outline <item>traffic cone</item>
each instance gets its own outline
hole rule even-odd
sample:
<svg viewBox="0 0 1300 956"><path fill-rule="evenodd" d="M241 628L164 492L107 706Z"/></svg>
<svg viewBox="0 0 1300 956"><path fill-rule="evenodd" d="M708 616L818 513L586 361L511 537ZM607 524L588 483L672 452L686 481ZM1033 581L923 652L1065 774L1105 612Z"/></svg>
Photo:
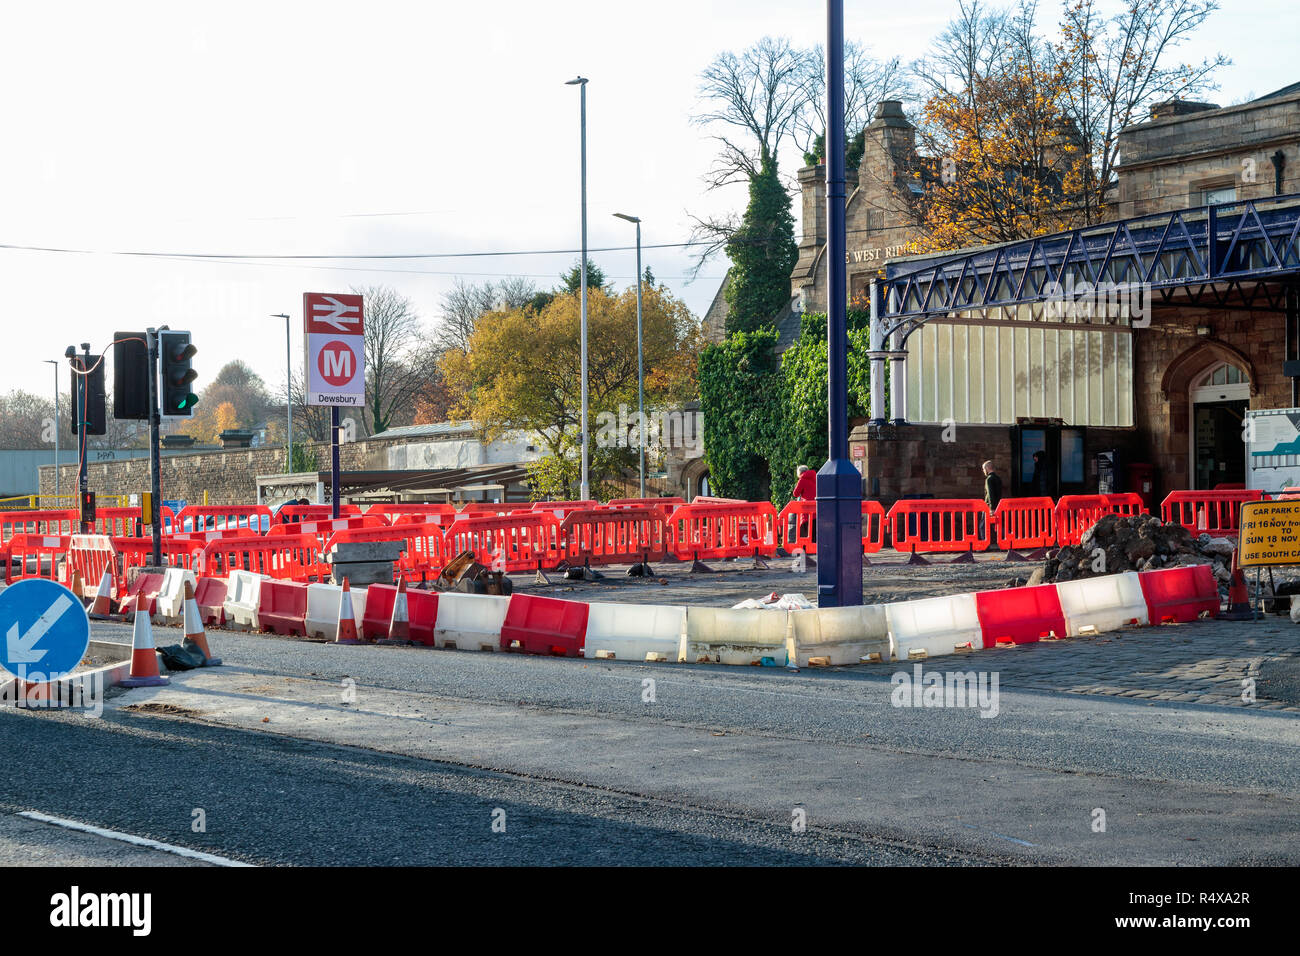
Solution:
<svg viewBox="0 0 1300 956"><path fill-rule="evenodd" d="M71 575L70 588L77 598L84 606L85 602L84 597L84 583L79 569L74 568Z"/></svg>
<svg viewBox="0 0 1300 956"><path fill-rule="evenodd" d="M186 644L192 643L202 652L204 659L204 666L220 666L222 661L213 657L208 644L202 618L198 608L191 583L187 578L184 582L184 591L185 595L183 620Z"/></svg>
<svg viewBox="0 0 1300 956"><path fill-rule="evenodd" d="M1228 602L1229 606L1227 611L1220 614L1220 619L1229 620L1255 620L1262 616L1251 607L1248 586L1244 574L1237 564L1237 551L1234 549L1231 565L1232 577L1229 585Z"/></svg>
<svg viewBox="0 0 1300 956"><path fill-rule="evenodd" d="M387 639L378 642L384 644L410 644L409 611L405 579L401 578L399 582L394 602Z"/></svg>
<svg viewBox="0 0 1300 956"><path fill-rule="evenodd" d="M94 620L112 620L112 577L110 571L106 568L100 582L96 596L89 612L90 618Z"/></svg>
<svg viewBox="0 0 1300 956"><path fill-rule="evenodd" d="M129 688L140 687L161 686L169 684L169 678L160 675L149 615L137 613L134 618L133 637L133 648L130 675L119 683Z"/></svg>
<svg viewBox="0 0 1300 956"><path fill-rule="evenodd" d="M335 643L342 644L358 644L363 642L359 638L356 618L350 592L349 580L345 577L343 581L340 603L339 619L337 626Z"/></svg>

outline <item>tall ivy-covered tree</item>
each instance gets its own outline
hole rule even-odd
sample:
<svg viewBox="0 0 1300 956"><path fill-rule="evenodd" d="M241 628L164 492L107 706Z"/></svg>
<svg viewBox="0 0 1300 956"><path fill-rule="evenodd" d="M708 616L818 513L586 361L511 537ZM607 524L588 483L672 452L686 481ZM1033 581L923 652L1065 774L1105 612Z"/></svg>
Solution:
<svg viewBox="0 0 1300 956"><path fill-rule="evenodd" d="M777 313L790 299L790 280L798 255L789 195L781 183L775 158L765 154L758 171L749 183L749 202L739 227L733 234L726 247L732 266L726 297L729 308L726 324L727 333L751 331L773 322Z"/></svg>
<svg viewBox="0 0 1300 956"><path fill-rule="evenodd" d="M705 454L713 489L725 496L757 500L765 496L764 488L769 478L767 458L776 439L778 427L780 372L775 350L777 335L774 329L764 328L755 331L734 333L718 344L707 346L699 356L699 384Z"/></svg>

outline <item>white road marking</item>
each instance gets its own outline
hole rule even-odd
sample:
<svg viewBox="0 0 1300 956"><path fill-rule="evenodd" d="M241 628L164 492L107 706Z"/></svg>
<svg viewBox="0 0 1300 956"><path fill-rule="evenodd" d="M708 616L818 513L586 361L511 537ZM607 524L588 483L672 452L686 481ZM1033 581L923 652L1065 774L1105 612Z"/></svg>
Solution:
<svg viewBox="0 0 1300 956"><path fill-rule="evenodd" d="M250 867L254 865L231 859L124 833L105 829L71 820L52 816L35 811L19 811L16 815L39 822L87 833L147 848L154 849L218 866L231 867Z"/></svg>

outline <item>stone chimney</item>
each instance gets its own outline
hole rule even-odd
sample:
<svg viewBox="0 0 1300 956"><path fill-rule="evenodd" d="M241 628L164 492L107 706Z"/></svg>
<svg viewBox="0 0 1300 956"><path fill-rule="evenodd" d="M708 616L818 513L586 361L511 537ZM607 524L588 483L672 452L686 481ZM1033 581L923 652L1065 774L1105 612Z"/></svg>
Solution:
<svg viewBox="0 0 1300 956"><path fill-rule="evenodd" d="M1161 103L1155 104L1150 108L1150 120L1158 120L1177 116L1181 116L1220 108L1219 104L1183 100L1175 98Z"/></svg>

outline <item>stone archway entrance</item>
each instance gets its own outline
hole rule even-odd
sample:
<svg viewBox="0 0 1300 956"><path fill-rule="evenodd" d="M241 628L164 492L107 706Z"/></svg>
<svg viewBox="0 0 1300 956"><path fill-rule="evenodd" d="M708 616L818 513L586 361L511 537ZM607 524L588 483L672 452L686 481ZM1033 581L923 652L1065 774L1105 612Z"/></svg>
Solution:
<svg viewBox="0 0 1300 956"><path fill-rule="evenodd" d="M1257 387L1254 366L1242 352L1211 338L1181 354L1170 363L1162 379L1161 389L1169 405L1170 423L1170 442L1166 451L1175 463L1167 487L1209 490L1219 485L1243 484L1245 479L1245 450L1243 442L1242 421Z"/></svg>

